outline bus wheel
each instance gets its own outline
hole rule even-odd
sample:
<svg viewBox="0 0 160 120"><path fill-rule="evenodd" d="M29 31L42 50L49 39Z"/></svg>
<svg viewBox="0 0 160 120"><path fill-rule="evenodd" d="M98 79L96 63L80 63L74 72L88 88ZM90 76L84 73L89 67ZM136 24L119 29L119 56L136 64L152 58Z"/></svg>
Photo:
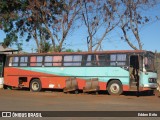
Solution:
<svg viewBox="0 0 160 120"><path fill-rule="evenodd" d="M33 79L30 84L30 90L33 92L37 92L41 91L42 88L41 83L39 79Z"/></svg>
<svg viewBox="0 0 160 120"><path fill-rule="evenodd" d="M112 95L118 95L122 94L123 90L122 91L122 86L121 82L117 80L112 80L114 81L109 82L108 87L107 89L109 94Z"/></svg>

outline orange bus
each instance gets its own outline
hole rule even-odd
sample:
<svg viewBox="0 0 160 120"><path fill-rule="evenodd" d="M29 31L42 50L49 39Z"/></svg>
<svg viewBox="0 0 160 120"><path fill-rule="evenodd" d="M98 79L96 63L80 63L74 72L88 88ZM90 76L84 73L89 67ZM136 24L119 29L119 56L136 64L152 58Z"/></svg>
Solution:
<svg viewBox="0 0 160 120"><path fill-rule="evenodd" d="M22 88L23 87L30 88L30 90L35 92L40 91L44 88L55 89L62 89L65 91L73 91L82 90L85 92L104 90L107 90L109 94L114 95L119 95L123 93L123 91L148 91L156 89L157 85L157 74L154 68L154 53L148 51L138 50L121 50L117 51L113 51L93 52L80 52L68 53L64 52L60 53L44 53L40 54L36 53L28 54L14 54L6 56L6 61L4 69L4 85L9 86L18 87Z"/></svg>

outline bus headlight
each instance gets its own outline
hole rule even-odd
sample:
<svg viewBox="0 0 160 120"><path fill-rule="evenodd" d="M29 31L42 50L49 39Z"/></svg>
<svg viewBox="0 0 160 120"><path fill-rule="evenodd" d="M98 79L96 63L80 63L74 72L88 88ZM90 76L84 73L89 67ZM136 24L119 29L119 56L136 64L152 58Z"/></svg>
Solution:
<svg viewBox="0 0 160 120"><path fill-rule="evenodd" d="M148 81L150 83L157 83L157 82L156 78L149 78Z"/></svg>

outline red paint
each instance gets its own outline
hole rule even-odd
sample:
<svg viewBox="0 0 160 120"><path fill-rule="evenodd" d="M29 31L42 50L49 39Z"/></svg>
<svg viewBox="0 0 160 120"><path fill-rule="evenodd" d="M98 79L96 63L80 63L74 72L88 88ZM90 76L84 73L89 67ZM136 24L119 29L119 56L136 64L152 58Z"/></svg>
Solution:
<svg viewBox="0 0 160 120"><path fill-rule="evenodd" d="M130 87L129 89L129 85L123 85L123 91L129 91Z"/></svg>
<svg viewBox="0 0 160 120"><path fill-rule="evenodd" d="M39 78L42 84L42 88L49 88L49 84L54 84L54 88L58 88L62 89L66 86L65 84L65 80L69 77L63 77L51 74L41 73L42 72L37 72L26 70L24 70L16 68L10 67L6 67L4 70L5 75L4 76L4 84L7 85L11 86L18 87L19 81L18 82L20 76L21 77L27 77L27 82L23 82L23 84L24 86L29 88L29 84L32 79L35 78ZM80 78L76 78L78 83L78 88L82 90L85 86L86 82L85 80ZM99 82L100 90L106 90L106 87L107 83L105 82ZM129 86L127 85L123 85L123 91L129 91Z"/></svg>
<svg viewBox="0 0 160 120"><path fill-rule="evenodd" d="M29 87L29 85L30 81L34 78L39 78L42 84L42 88L49 88L49 84L54 84L54 88L58 88L63 89L65 86L65 80L69 77L63 77L51 74L42 73L40 72L36 72L27 70L17 69L19 68L6 67L4 70L5 75L4 76L4 84L7 85L11 86L18 87L19 81L19 77L27 77L27 82L23 82L23 84L25 87ZM85 80L80 78L76 78L78 83L78 87L79 89L83 89L83 87L85 87L86 80L85 82ZM100 90L106 90L106 83L104 82L99 82Z"/></svg>

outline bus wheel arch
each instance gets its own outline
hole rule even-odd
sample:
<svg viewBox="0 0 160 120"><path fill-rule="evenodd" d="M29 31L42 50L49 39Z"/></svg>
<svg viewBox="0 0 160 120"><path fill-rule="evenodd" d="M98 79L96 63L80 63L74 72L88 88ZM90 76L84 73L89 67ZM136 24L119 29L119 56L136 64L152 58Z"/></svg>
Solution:
<svg viewBox="0 0 160 120"><path fill-rule="evenodd" d="M118 79L110 79L107 83L107 84L106 88L107 86L107 90L110 95L121 95L123 91L123 86L120 80Z"/></svg>
<svg viewBox="0 0 160 120"><path fill-rule="evenodd" d="M39 78L33 78L30 80L29 87L32 92L40 92L42 88L42 84Z"/></svg>

